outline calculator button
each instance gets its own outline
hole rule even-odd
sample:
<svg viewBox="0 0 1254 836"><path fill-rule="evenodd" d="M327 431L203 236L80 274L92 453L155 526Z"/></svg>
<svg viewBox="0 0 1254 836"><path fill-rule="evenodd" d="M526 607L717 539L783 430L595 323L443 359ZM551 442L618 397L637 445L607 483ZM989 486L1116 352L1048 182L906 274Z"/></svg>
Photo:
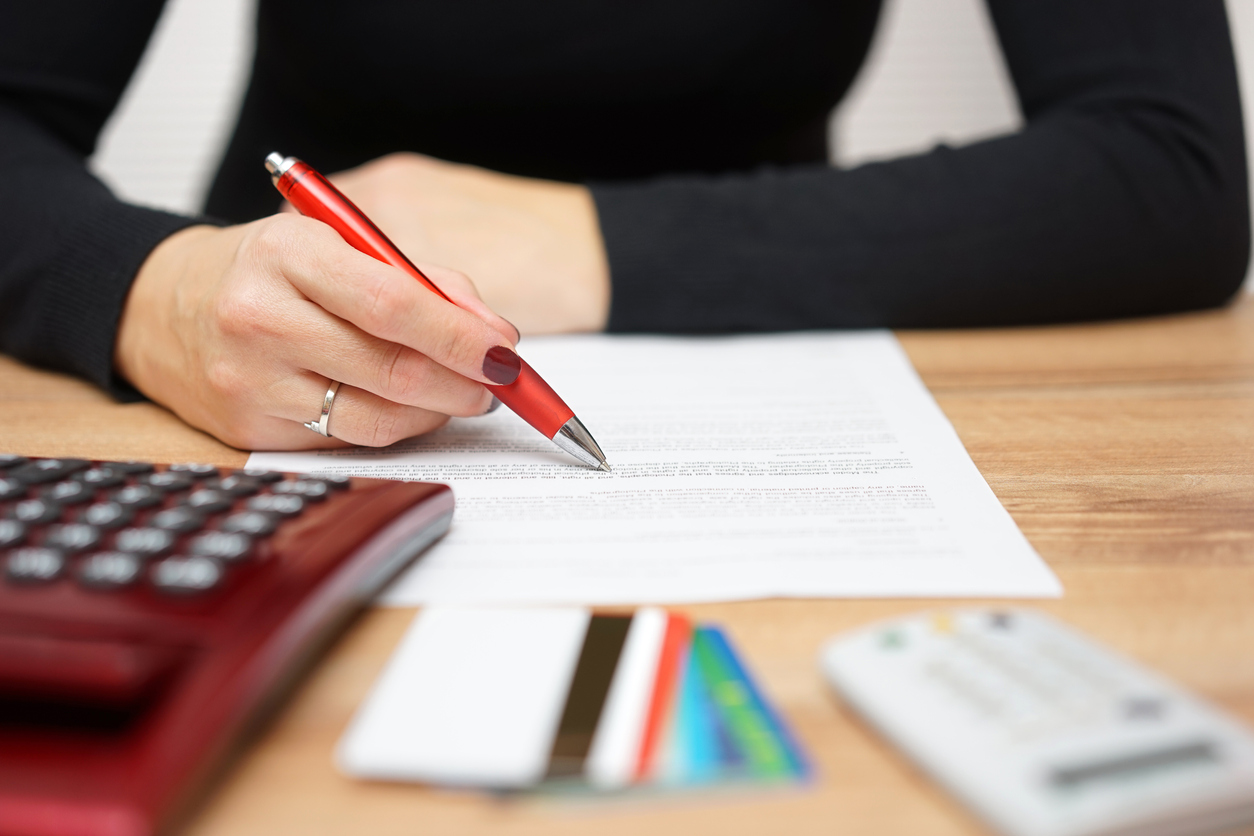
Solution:
<svg viewBox="0 0 1254 836"><path fill-rule="evenodd" d="M28 458L14 454L0 454L0 470L16 467L28 463Z"/></svg>
<svg viewBox="0 0 1254 836"><path fill-rule="evenodd" d="M261 484L258 480L242 476L233 475L217 479L210 479L202 483L205 489L223 491L235 497L251 496L260 490Z"/></svg>
<svg viewBox="0 0 1254 836"><path fill-rule="evenodd" d="M58 481L80 470L86 469L90 466L90 462L79 459L36 459L10 471L7 475L31 485L42 484Z"/></svg>
<svg viewBox="0 0 1254 836"><path fill-rule="evenodd" d="M196 479L215 477L219 475L219 469L211 465L198 463L179 463L169 465L168 472L184 473Z"/></svg>
<svg viewBox="0 0 1254 836"><path fill-rule="evenodd" d="M200 489L191 493L185 500L186 506L204 514L212 514L227 510L233 505L234 497L227 492L209 489Z"/></svg>
<svg viewBox="0 0 1254 836"><path fill-rule="evenodd" d="M166 509L155 514L151 519L149 524L153 527L179 533L188 533L203 527L205 519L204 515L190 508L180 506Z"/></svg>
<svg viewBox="0 0 1254 836"><path fill-rule="evenodd" d="M246 506L248 510L253 511L276 514L286 517L300 514L304 508L305 501L300 496L271 494L254 497L248 500Z"/></svg>
<svg viewBox="0 0 1254 836"><path fill-rule="evenodd" d="M28 499L15 504L9 513L9 517L30 524L43 524L53 522L61 516L62 509L57 503L44 499Z"/></svg>
<svg viewBox="0 0 1254 836"><path fill-rule="evenodd" d="M162 492L148 485L128 485L114 491L110 496L111 500L123 506L131 508L144 508L153 506L162 503L164 496Z"/></svg>
<svg viewBox="0 0 1254 836"><path fill-rule="evenodd" d="M22 496L26 493L27 488L26 484L16 479L10 478L0 477L0 501L14 498Z"/></svg>
<svg viewBox="0 0 1254 836"><path fill-rule="evenodd" d="M152 473L155 468L151 463L130 461L122 462L109 462L108 467L119 472L130 475L134 475Z"/></svg>
<svg viewBox="0 0 1254 836"><path fill-rule="evenodd" d="M318 501L325 498L331 489L324 481L302 480L276 482L271 489L275 494L300 496L308 500Z"/></svg>
<svg viewBox="0 0 1254 836"><path fill-rule="evenodd" d="M189 551L194 555L219 559L225 562L232 562L241 560L249 555L252 545L252 541L247 535L237 532L213 531L207 531L194 538L189 545Z"/></svg>
<svg viewBox="0 0 1254 836"><path fill-rule="evenodd" d="M279 481L283 479L282 473L267 470L255 469L243 469L234 471L234 475L250 478L263 483L270 483Z"/></svg>
<svg viewBox="0 0 1254 836"><path fill-rule="evenodd" d="M221 581L224 575L221 566L212 559L201 556L179 556L165 559L155 564L151 571L151 580L158 589L170 593L181 594L202 592L215 588Z"/></svg>
<svg viewBox="0 0 1254 836"><path fill-rule="evenodd" d="M6 562L5 573L9 580L16 583L41 583L55 580L63 572L66 562L64 556L55 549L43 547L26 547L11 551Z"/></svg>
<svg viewBox="0 0 1254 836"><path fill-rule="evenodd" d="M90 505L80 513L78 521L91 525L107 529L119 528L130 523L134 515L131 509L115 501L107 501Z"/></svg>
<svg viewBox="0 0 1254 836"><path fill-rule="evenodd" d="M352 479L348 476L341 474L312 473L310 474L302 474L300 478L303 480L311 480L323 482L332 488L339 489L345 489L349 487Z"/></svg>
<svg viewBox="0 0 1254 836"><path fill-rule="evenodd" d="M51 526L44 540L44 545L69 553L87 550L97 545L101 538L101 531L93 526L80 523L72 523Z"/></svg>
<svg viewBox="0 0 1254 836"><path fill-rule="evenodd" d="M95 589L114 589L131 585L140 577L141 561L133 555L117 552L100 552L89 556L83 560L79 567L77 575L79 581L85 586Z"/></svg>
<svg viewBox="0 0 1254 836"><path fill-rule="evenodd" d="M20 545L25 538L27 530L27 526L23 523L16 520L6 519L0 520L0 548L5 548Z"/></svg>
<svg viewBox="0 0 1254 836"><path fill-rule="evenodd" d="M125 480L125 473L116 469L112 465L85 470L75 475L75 479L96 489L111 488L121 485Z"/></svg>
<svg viewBox="0 0 1254 836"><path fill-rule="evenodd" d="M175 537L171 532L157 528L128 528L118 532L115 539L115 546L117 550L128 552L143 557L155 557L169 550L174 545Z"/></svg>
<svg viewBox="0 0 1254 836"><path fill-rule="evenodd" d="M277 526L277 520L275 516L266 513L254 511L246 511L234 514L226 518L221 525L222 531L243 533L253 536L263 536L272 533Z"/></svg>
<svg viewBox="0 0 1254 836"><path fill-rule="evenodd" d="M94 497L95 489L78 481L69 480L59 482L44 489L40 494L45 498L64 505L75 505L91 501Z"/></svg>
<svg viewBox="0 0 1254 836"><path fill-rule="evenodd" d="M139 484L149 486L163 491L172 492L187 490L192 486L193 479L188 474L167 471L143 475L137 480Z"/></svg>

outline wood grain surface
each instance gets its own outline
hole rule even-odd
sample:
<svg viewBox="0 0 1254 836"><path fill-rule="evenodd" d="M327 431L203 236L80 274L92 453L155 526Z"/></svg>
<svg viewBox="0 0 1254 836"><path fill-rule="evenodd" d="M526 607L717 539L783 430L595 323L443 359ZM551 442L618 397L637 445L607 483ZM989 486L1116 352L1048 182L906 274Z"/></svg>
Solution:
<svg viewBox="0 0 1254 836"><path fill-rule="evenodd" d="M1037 605L1185 684L1254 724L1254 297L1245 295L1225 310L1157 319L1030 329L900 333L901 341L995 493L1065 586L1065 598ZM200 807L186 830L196 836L283 834L689 834L969 834L982 832L979 825L845 710L825 687L814 660L826 637L866 622L938 605L912 600L775 600L683 608L696 618L724 623L815 759L819 777L798 790L591 802L495 798L410 786L362 783L338 776L331 761L334 744L412 617L414 610L376 609L366 613L313 671ZM246 458L150 404L118 405L86 384L0 358L0 449L26 454L207 462L238 467Z"/></svg>

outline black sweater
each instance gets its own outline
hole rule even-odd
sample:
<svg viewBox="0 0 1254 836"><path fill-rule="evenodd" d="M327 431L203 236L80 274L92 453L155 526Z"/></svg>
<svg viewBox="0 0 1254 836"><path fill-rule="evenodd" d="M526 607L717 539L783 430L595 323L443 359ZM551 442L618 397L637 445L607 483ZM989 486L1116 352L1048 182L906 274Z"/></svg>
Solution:
<svg viewBox="0 0 1254 836"><path fill-rule="evenodd" d="M610 330L692 332L874 326L974 326L1143 315L1220 305L1243 279L1250 246L1246 165L1233 54L1222 0L988 0L1027 124L1019 134L844 171L824 164L826 115L845 93L864 58L879 11L879 0L637 0L632 3L556 0L547 3L260 0L256 60L240 120L210 195L207 213L237 222L274 212L278 200L260 164L276 148L333 172L396 150L410 150L517 174L589 183L595 198L613 279ZM0 350L29 361L75 372L123 393L110 365L118 318L135 271L160 239L196 220L119 203L84 166L146 43L162 0L44 0L4 5L0 27Z"/></svg>

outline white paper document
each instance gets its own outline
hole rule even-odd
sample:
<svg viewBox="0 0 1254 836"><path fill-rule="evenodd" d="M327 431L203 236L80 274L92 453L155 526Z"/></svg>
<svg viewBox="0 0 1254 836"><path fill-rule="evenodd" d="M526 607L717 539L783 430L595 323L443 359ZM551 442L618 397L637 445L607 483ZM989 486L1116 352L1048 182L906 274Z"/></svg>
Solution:
<svg viewBox="0 0 1254 836"><path fill-rule="evenodd" d="M392 587L384 599L392 604L480 603L672 603L772 597L1058 596L1062 588L996 499L894 337L887 331L699 338L596 335L525 339L519 349L593 432L614 470L608 474L582 466L505 408L483 418L455 419L440 431L383 449L251 454L248 467L446 482L454 488L458 508L449 534Z"/></svg>

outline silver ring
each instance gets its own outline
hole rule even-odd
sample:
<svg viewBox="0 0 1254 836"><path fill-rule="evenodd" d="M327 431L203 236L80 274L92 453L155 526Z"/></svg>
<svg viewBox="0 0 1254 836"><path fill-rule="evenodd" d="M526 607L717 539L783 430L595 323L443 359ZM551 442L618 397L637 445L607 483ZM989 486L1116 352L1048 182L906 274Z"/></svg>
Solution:
<svg viewBox="0 0 1254 836"><path fill-rule="evenodd" d="M331 381L323 400L320 417L317 422L305 422L304 426L320 435L328 438L332 437L328 431L328 421L338 390L341 384L337 381Z"/></svg>

